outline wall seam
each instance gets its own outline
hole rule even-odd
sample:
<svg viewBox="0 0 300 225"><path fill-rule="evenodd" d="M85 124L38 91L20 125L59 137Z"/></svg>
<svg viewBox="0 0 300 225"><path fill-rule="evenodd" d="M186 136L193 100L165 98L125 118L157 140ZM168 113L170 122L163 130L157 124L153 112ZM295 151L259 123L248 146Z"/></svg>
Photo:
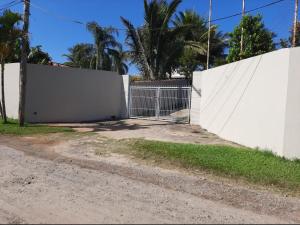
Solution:
<svg viewBox="0 0 300 225"><path fill-rule="evenodd" d="M290 83L290 78L291 64L291 58L292 50L290 49L288 49L289 53L288 56L288 60L287 81L285 97L286 101L285 102L284 114L283 123L283 133L282 148L282 152L281 156L283 156L285 155L285 151L286 135L286 130L287 116L288 98L289 87Z"/></svg>

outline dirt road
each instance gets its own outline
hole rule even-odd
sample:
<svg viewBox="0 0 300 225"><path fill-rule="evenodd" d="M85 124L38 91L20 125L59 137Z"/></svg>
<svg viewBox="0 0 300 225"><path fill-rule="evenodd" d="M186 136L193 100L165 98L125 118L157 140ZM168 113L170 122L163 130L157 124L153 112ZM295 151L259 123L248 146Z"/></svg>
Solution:
<svg viewBox="0 0 300 225"><path fill-rule="evenodd" d="M70 154L75 147L76 143L69 145L49 142L45 143L39 142L33 138L22 138L0 137L0 223L291 223L300 222L300 199L285 197L263 191L256 191L240 186L235 186L212 180L204 176L196 176L185 174L179 171L174 171L132 163L127 159L116 161L112 158L105 158L97 160L89 157L85 158ZM77 147L84 151L84 146L79 145ZM70 153L62 154L66 150Z"/></svg>

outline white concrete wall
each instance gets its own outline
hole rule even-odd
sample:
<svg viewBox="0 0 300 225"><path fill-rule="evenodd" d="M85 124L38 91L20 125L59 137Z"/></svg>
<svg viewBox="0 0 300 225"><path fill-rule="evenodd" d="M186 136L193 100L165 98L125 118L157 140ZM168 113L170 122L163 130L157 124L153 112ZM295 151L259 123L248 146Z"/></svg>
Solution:
<svg viewBox="0 0 300 225"><path fill-rule="evenodd" d="M270 150L279 155L291 158L300 157L300 75L300 64L298 63L300 59L300 48L295 49L284 49L219 67L202 72L195 72L194 79L193 89L197 90L201 89L201 97L193 91L192 99L191 122L194 124L198 124L209 131L216 134L225 139L250 147L258 147L262 149Z"/></svg>
<svg viewBox="0 0 300 225"><path fill-rule="evenodd" d="M122 85L123 87L121 95L121 115L120 117L125 119L129 117L128 110L129 90L130 79L129 75L123 75L122 78Z"/></svg>
<svg viewBox="0 0 300 225"><path fill-rule="evenodd" d="M75 122L96 121L121 117L124 110L124 82L123 77L113 72L66 68L38 65L28 65L28 73L26 103L26 121L31 122Z"/></svg>
<svg viewBox="0 0 300 225"><path fill-rule="evenodd" d="M5 74L4 79L5 85L5 89L6 111L8 117L10 118L17 119L18 117L19 97L19 80L20 64L18 63L15 63L11 64L6 64L5 67ZM1 92L0 90L0 97L2 100ZM0 77L0 81L1 83L1 79ZM1 65L0 68L1 70Z"/></svg>
<svg viewBox="0 0 300 225"><path fill-rule="evenodd" d="M300 62L300 48L295 48L290 50L289 73L288 89L287 96L286 107L285 126L285 130L283 151L283 155L289 158L293 158L295 157L300 158Z"/></svg>

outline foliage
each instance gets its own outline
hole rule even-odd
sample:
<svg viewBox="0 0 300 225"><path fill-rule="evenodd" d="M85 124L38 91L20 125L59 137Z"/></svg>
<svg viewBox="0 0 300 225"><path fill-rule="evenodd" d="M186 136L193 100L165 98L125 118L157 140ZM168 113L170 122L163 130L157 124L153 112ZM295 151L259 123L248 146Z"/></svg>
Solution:
<svg viewBox="0 0 300 225"><path fill-rule="evenodd" d="M290 36L287 41L287 39L280 39L280 43L279 44L281 48L287 48L292 47L293 38L294 28L293 26L290 31ZM300 46L300 23L298 20L297 25L296 42L296 47Z"/></svg>
<svg viewBox="0 0 300 225"><path fill-rule="evenodd" d="M179 65L178 72L186 76L187 77L191 77L192 73L197 70L201 70L206 67L207 59L208 28L206 20L195 12L190 10L186 10L185 12L181 12L175 16L175 18L173 21L174 26L179 28L181 27L185 27L180 37L185 41L185 47L183 53L179 59ZM211 35L211 39L210 60L211 66L217 61L224 55L224 50L226 46L226 35L225 35L217 31L217 26L212 26Z"/></svg>
<svg viewBox="0 0 300 225"><path fill-rule="evenodd" d="M7 10L3 12L3 13L0 17L0 57L6 62L4 63L10 62L14 57L15 59L15 53L19 47L21 35L21 31L18 27L19 22L22 20L21 14L15 13L9 10Z"/></svg>
<svg viewBox="0 0 300 225"><path fill-rule="evenodd" d="M110 70L115 71L121 75L127 74L129 69L128 65L126 63L128 56L127 52L124 52L121 46L119 46L115 49L109 49L108 52L109 56L110 54L112 69Z"/></svg>
<svg viewBox="0 0 300 225"><path fill-rule="evenodd" d="M64 55L67 58L68 62L64 63L66 66L75 67L86 69L90 69L95 68L95 55L96 53L93 45L92 44L80 43L81 44L77 44L71 48L68 49L69 53Z"/></svg>
<svg viewBox="0 0 300 225"><path fill-rule="evenodd" d="M227 58L227 62L232 62L266 53L271 51L275 49L275 45L273 41L275 34L267 29L264 24L262 20L262 16L260 15L255 16L247 15L242 20L240 24L235 28L233 32L229 34L230 38L229 45L230 49L229 50L229 54ZM244 48L242 53L241 51L241 43L240 45L242 31L243 29L244 44Z"/></svg>
<svg viewBox="0 0 300 225"><path fill-rule="evenodd" d="M93 44L80 43L82 44L77 44L73 47L68 49L70 53L62 55L67 58L67 62L64 63L64 65L71 67L86 69L96 69L96 49ZM114 71L119 73L120 75L127 74L129 69L126 63L127 59L127 53L123 51L122 47L120 46L106 50L108 51L104 54L105 58L105 70Z"/></svg>
<svg viewBox="0 0 300 225"><path fill-rule="evenodd" d="M91 22L87 24L87 28L89 32L93 35L94 40L94 44L96 52L96 60L95 69L100 70L111 70L112 65L110 57L110 51L117 47L121 47L120 43L117 42L113 34L117 34L117 30L112 27L102 27L96 22Z"/></svg>
<svg viewBox="0 0 300 225"><path fill-rule="evenodd" d="M31 48L28 57L28 63L35 64L41 64L46 65L50 64L51 60L52 60L49 54L48 53L43 51L41 45L37 45L39 46L33 47Z"/></svg>
<svg viewBox="0 0 300 225"><path fill-rule="evenodd" d="M185 168L200 169L209 171L219 175L234 178L241 178L254 183L273 186L287 190L300 192L300 162L287 160L276 156L269 152L265 152L243 147L238 147L214 145L179 144L163 142L140 140L129 141L129 146L128 150L132 154L143 159L147 159L152 161L165 163L166 162L181 166Z"/></svg>
<svg viewBox="0 0 300 225"><path fill-rule="evenodd" d="M5 125L1 119L0 122L0 134L11 135L27 135L42 134L55 133L66 132L70 132L74 131L70 128L58 127L50 127L42 125L31 125L25 124L25 126L23 127L19 127L18 125L18 121L16 120L9 119L7 123Z"/></svg>
<svg viewBox="0 0 300 225"><path fill-rule="evenodd" d="M154 0L150 1L144 0L144 8L145 12L144 19L144 24L140 29L135 29L131 22L126 19L121 17L123 23L127 30L127 34L126 43L129 48L129 53L132 63L136 64L139 69L142 73L145 79L167 79L170 74L177 68L177 59L183 49L184 44L181 39L177 38L182 28L170 29L169 25L174 14L175 14L176 10L181 2L181 0L173 0L169 3L165 0L159 0L161 1Z"/></svg>
<svg viewBox="0 0 300 225"><path fill-rule="evenodd" d="M77 44L73 47L68 49L69 53L64 55L68 61L64 64L71 67L76 67L80 68L102 70L113 71L117 72L122 75L128 73L128 67L126 63L127 59L127 53L123 51L122 45L118 42L116 40L114 36L117 32L117 30L111 27L106 28L102 27L96 22L91 22L87 24L87 29L92 33L94 40L94 44L89 44L85 43Z"/></svg>
<svg viewBox="0 0 300 225"><path fill-rule="evenodd" d="M192 75L193 71L203 69L206 64L208 28L206 20L193 11L189 10L175 14L177 9L182 0L174 0L169 3L165 0L154 0L150 1L144 0L144 9L145 13L143 26L137 29L133 26L131 22L126 19L121 17L121 19L127 30L127 34L126 43L130 50L129 54L132 63L137 65L145 79L168 79L175 70L184 75L188 78ZM226 45L226 36L217 31L217 27L213 27L211 35L211 41L212 45L211 52L211 65L219 57L223 56ZM170 28L170 24L174 24L174 28Z"/></svg>
<svg viewBox="0 0 300 225"><path fill-rule="evenodd" d="M3 12L3 13L0 17L0 53L1 75L1 97L2 97L0 106L1 108L0 110L2 118L6 124L7 120L6 111L5 97L5 93L4 89L5 85L4 77L5 69L5 63L9 62L10 59L14 57L14 51L16 47L16 43L17 43L21 36L21 31L18 27L18 23L20 22L21 18L19 14L11 12L10 10L7 10Z"/></svg>
<svg viewBox="0 0 300 225"><path fill-rule="evenodd" d="M16 44L18 40L21 36L21 31L17 26L20 21L21 21L21 17L19 14L11 12L12 11L6 10L0 17L0 59L5 63L9 62L9 58L10 59L13 57L14 51L16 47Z"/></svg>

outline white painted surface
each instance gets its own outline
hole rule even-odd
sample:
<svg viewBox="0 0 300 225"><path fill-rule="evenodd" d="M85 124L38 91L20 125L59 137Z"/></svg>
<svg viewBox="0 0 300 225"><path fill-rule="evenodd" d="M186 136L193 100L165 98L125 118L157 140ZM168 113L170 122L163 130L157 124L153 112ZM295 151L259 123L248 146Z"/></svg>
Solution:
<svg viewBox="0 0 300 225"><path fill-rule="evenodd" d="M125 119L129 117L128 111L128 107L129 101L128 103L129 97L129 89L130 79L129 75L122 75L122 84L123 88L121 94L121 115L120 117Z"/></svg>
<svg viewBox="0 0 300 225"><path fill-rule="evenodd" d="M295 49L284 49L215 68L207 71L194 73L194 78L193 89L197 90L201 89L201 98L193 90L192 101L191 123L198 124L209 131L216 134L225 139L250 147L258 147L262 149L270 150L279 155L291 158L300 157L300 76L296 76L300 73L300 48Z"/></svg>
<svg viewBox="0 0 300 225"><path fill-rule="evenodd" d="M286 106L285 129L283 155L289 158L296 158L294 157L300 158L300 62L300 48L295 48L290 50L290 59L289 76L287 98Z"/></svg>
<svg viewBox="0 0 300 225"><path fill-rule="evenodd" d="M31 122L72 122L95 121L116 118L120 118L123 110L122 105L124 103L124 92L123 77L113 72L77 69L38 65L28 65L27 95L26 98L26 121Z"/></svg>
<svg viewBox="0 0 300 225"><path fill-rule="evenodd" d="M4 75L5 89L6 109L7 116L10 118L17 119L18 117L19 97L19 80L20 64L18 63L13 63L11 64L6 64L5 67L5 77ZM0 96L2 100L1 92L0 90ZM1 82L1 77L0 80Z"/></svg>

